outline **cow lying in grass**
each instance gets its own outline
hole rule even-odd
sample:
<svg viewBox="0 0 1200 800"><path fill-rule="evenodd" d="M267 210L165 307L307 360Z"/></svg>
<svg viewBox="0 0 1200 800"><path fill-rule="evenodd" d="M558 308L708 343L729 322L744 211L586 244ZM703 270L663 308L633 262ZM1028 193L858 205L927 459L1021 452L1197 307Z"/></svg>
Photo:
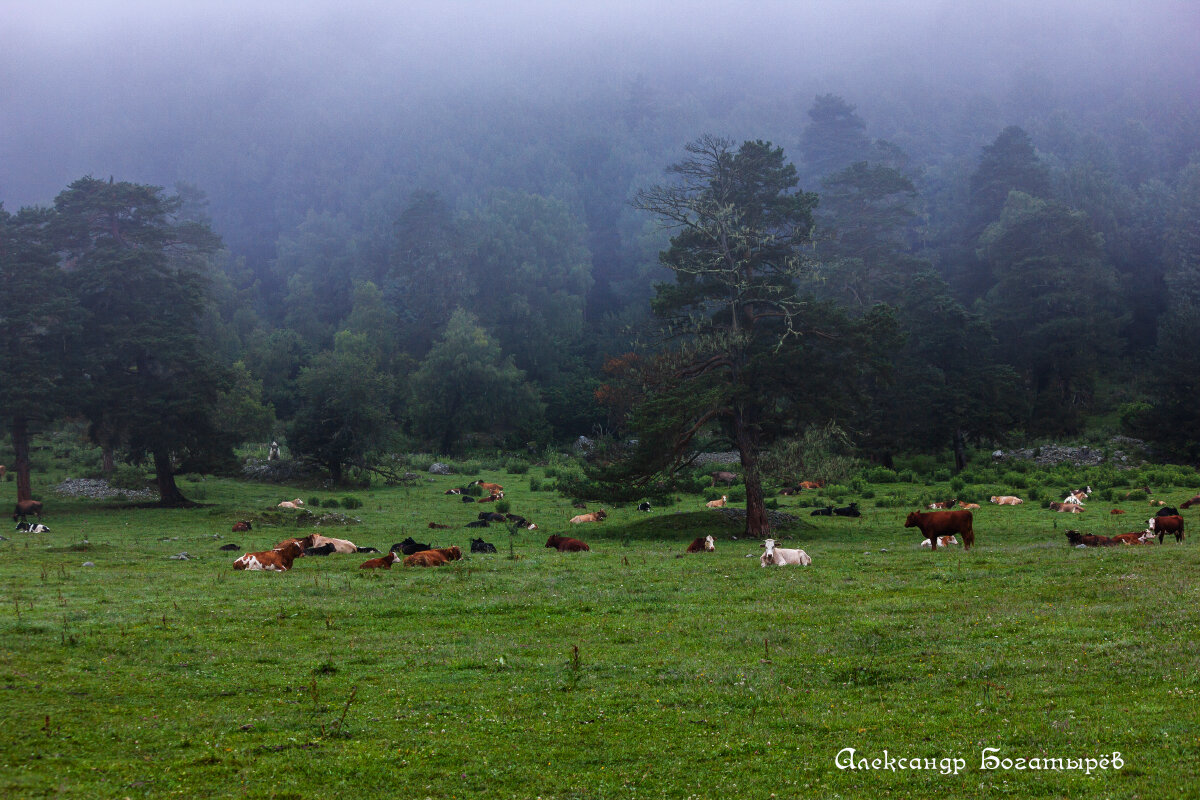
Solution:
<svg viewBox="0 0 1200 800"><path fill-rule="evenodd" d="M282 547L263 552L247 553L235 560L234 565L234 570L267 571L287 571L291 569L294 559L303 556L303 548L298 541L290 541Z"/></svg>
<svg viewBox="0 0 1200 800"><path fill-rule="evenodd" d="M452 561L456 561L462 558L461 550L456 545L452 547L428 550L415 553L404 558L403 563L405 567L419 566L424 567L433 567L445 565Z"/></svg>
<svg viewBox="0 0 1200 800"><path fill-rule="evenodd" d="M1065 534L1070 544L1077 547L1083 546L1085 547L1118 546L1124 542L1100 535L1084 534L1075 530L1068 530Z"/></svg>
<svg viewBox="0 0 1200 800"><path fill-rule="evenodd" d="M370 559L360 565L360 569L390 569L393 564L401 560L400 556L395 553L390 552L386 555L378 558Z"/></svg>
<svg viewBox="0 0 1200 800"><path fill-rule="evenodd" d="M793 565L801 565L806 566L811 565L811 558L804 550L796 549L776 548L774 539L766 539L764 545L765 551L760 558L760 567L767 567L770 563L778 566Z"/></svg>
<svg viewBox="0 0 1200 800"><path fill-rule="evenodd" d="M941 536L937 537L936 542L939 547L946 547L952 545L958 545L959 543L953 534L946 536ZM933 541L929 539L923 539L919 546L928 548L932 547Z"/></svg>
<svg viewBox="0 0 1200 800"><path fill-rule="evenodd" d="M709 535L704 537L697 537L686 549L686 553L715 552L715 544L713 536Z"/></svg>
<svg viewBox="0 0 1200 800"><path fill-rule="evenodd" d="M590 547L584 542L578 539L556 535L551 535L546 542L545 547L550 548L554 548L561 552L571 552L590 551Z"/></svg>
<svg viewBox="0 0 1200 800"><path fill-rule="evenodd" d="M600 522L607 518L607 514L604 509L600 509L586 514L578 515L568 521L573 524L579 524L596 522Z"/></svg>

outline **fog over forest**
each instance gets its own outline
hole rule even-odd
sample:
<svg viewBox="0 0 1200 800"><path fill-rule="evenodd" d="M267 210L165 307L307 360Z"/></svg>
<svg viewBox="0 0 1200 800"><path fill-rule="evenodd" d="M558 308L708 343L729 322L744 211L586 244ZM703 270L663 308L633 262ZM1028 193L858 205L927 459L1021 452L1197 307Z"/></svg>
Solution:
<svg viewBox="0 0 1200 800"><path fill-rule="evenodd" d="M0 201L9 215L26 206L51 207L69 219L67 188L84 176L161 187L181 200L180 219L209 224L222 243L212 254L201 329L209 352L259 382L276 431L292 430L351 361L390 380L374 399L380 430L411 437L411 445L450 448L491 436L525 442L637 426L610 389L614 356L647 347L668 316L650 304L672 267L657 257L671 243L653 204L638 203L704 135L739 143L769 141L797 171L789 192L815 192L803 251L813 266L796 290L838 312L841 347L857 340L866 350L798 354L813 371L831 370L847 383L831 396L790 396L795 413L764 435L769 441L834 418L866 454L888 463L893 452L1051 436L1104 438L1120 433L1155 439L1197 420L1176 380L1200 335L1194 300L1200 267L1200 123L1200 6L1190 0L1022 0L1000 3L917 0L913 2L600 3L356 2L22 2L0 7ZM481 419L439 429L410 384L435 373L436 358L478 323L534 417L490 432ZM1200 429L1174 454L1200 459ZM849 378L835 363L870 363ZM921 375L918 393L895 376Z"/></svg>

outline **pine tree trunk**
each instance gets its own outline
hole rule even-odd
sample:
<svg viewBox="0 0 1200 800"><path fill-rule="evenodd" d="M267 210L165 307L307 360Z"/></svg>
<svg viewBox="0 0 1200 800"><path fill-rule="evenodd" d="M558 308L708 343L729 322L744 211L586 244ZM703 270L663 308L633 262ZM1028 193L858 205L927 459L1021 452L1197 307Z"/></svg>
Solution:
<svg viewBox="0 0 1200 800"><path fill-rule="evenodd" d="M160 504L167 506L178 506L191 504L182 494L175 483L174 473L169 453L164 450L157 450L153 453L156 473L156 482L160 497Z"/></svg>
<svg viewBox="0 0 1200 800"><path fill-rule="evenodd" d="M102 472L107 479L111 477L115 469L114 449L108 445L102 446Z"/></svg>
<svg viewBox="0 0 1200 800"><path fill-rule="evenodd" d="M964 435L961 430L955 430L953 444L955 464L955 473L960 472L965 468L966 464L965 444Z"/></svg>
<svg viewBox="0 0 1200 800"><path fill-rule="evenodd" d="M17 489L17 501L32 500L30 470L28 425L25 417L15 417L12 423L12 437L15 454L14 469L16 473Z"/></svg>
<svg viewBox="0 0 1200 800"><path fill-rule="evenodd" d="M743 410L738 408L734 416L734 441L739 451L746 493L746 521L745 534L746 538L763 539L771 537L770 524L766 512L761 475L759 470L757 452Z"/></svg>

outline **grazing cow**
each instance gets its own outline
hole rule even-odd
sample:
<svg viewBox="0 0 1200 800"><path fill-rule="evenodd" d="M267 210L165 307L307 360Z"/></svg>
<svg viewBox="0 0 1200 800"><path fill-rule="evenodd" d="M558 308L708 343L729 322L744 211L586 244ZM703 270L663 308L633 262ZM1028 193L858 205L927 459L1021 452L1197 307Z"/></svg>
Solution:
<svg viewBox="0 0 1200 800"><path fill-rule="evenodd" d="M839 508L833 508L833 515L851 517L861 517L861 513L856 502L852 502L848 506Z"/></svg>
<svg viewBox="0 0 1200 800"><path fill-rule="evenodd" d="M930 513L912 512L907 516L905 528L918 527L926 538L930 540L932 549L937 550L937 536L956 534L962 535L965 550L969 550L974 545L973 519L972 512L965 510L953 510L951 511L938 511Z"/></svg>
<svg viewBox="0 0 1200 800"><path fill-rule="evenodd" d="M305 548L304 553L305 557L312 556L327 556L337 551L335 547L332 543L326 543L316 547L309 547Z"/></svg>
<svg viewBox="0 0 1200 800"><path fill-rule="evenodd" d="M495 512L480 512L477 519L493 522L503 523L508 521L506 515Z"/></svg>
<svg viewBox="0 0 1200 800"><path fill-rule="evenodd" d="M402 542L392 545L389 552L401 552L404 556L412 555L419 552L432 550L431 545L419 543L409 537Z"/></svg>
<svg viewBox="0 0 1200 800"><path fill-rule="evenodd" d="M1200 503L1200 493L1187 500L1180 505L1180 509L1189 509L1193 505Z"/></svg>
<svg viewBox="0 0 1200 800"><path fill-rule="evenodd" d="M647 501L638 504L637 510L641 512L648 512L652 511L651 504Z"/></svg>
<svg viewBox="0 0 1200 800"><path fill-rule="evenodd" d="M778 566L793 565L811 566L811 559L805 551L798 549L775 548L775 539L765 539L764 546L766 551L760 558L760 567L766 567L770 563Z"/></svg>
<svg viewBox="0 0 1200 800"><path fill-rule="evenodd" d="M249 532L252 528L251 521L245 520L233 523L232 532Z"/></svg>
<svg viewBox="0 0 1200 800"><path fill-rule="evenodd" d="M577 524L597 522L601 522L607 517L607 513L602 508L596 511L576 516L569 520L570 523Z"/></svg>
<svg viewBox="0 0 1200 800"><path fill-rule="evenodd" d="M1014 496L993 496L989 499L991 503L999 505L1018 505L1024 503L1021 498Z"/></svg>
<svg viewBox="0 0 1200 800"><path fill-rule="evenodd" d="M715 551L715 543L713 537L710 535L703 537L697 537L686 549L687 553L711 552Z"/></svg>
<svg viewBox="0 0 1200 800"><path fill-rule="evenodd" d="M958 508L965 510L977 510L981 508L980 504L974 503L964 503L960 500L958 503Z"/></svg>
<svg viewBox="0 0 1200 800"><path fill-rule="evenodd" d="M1081 513L1085 510L1084 506L1078 503L1064 502L1060 503L1056 502L1051 502L1048 507L1054 511L1061 513Z"/></svg>
<svg viewBox="0 0 1200 800"><path fill-rule="evenodd" d="M433 522L429 522L427 526L431 529L448 529L452 526L449 525L441 524Z"/></svg>
<svg viewBox="0 0 1200 800"><path fill-rule="evenodd" d="M284 547L261 552L247 553L235 560L234 565L234 570L267 571L287 571L291 569L294 559L303 556L303 548L298 541L288 542Z"/></svg>
<svg viewBox="0 0 1200 800"><path fill-rule="evenodd" d="M392 565L401 560L397 554L389 552L388 554L377 558L367 560L360 565L360 569L391 569Z"/></svg>
<svg viewBox="0 0 1200 800"><path fill-rule="evenodd" d="M927 508L931 510L944 510L953 508L957 504L957 499L950 499L952 500L940 501L931 503Z"/></svg>
<svg viewBox="0 0 1200 800"><path fill-rule="evenodd" d="M1148 522L1149 529L1157 534L1159 544L1161 544L1165 534L1174 534L1177 542L1181 542L1185 539L1184 530L1184 519L1180 516L1177 515L1173 516L1158 516L1151 518Z"/></svg>
<svg viewBox="0 0 1200 800"><path fill-rule="evenodd" d="M718 482L727 485L731 485L739 479L739 475L735 473L727 471L718 471L710 474L711 479L712 477L712 486L716 486Z"/></svg>
<svg viewBox="0 0 1200 800"><path fill-rule="evenodd" d="M465 527L478 528L483 528L490 527L490 523L486 520L478 520L467 523Z"/></svg>
<svg viewBox="0 0 1200 800"><path fill-rule="evenodd" d="M481 480L477 480L468 485L475 485L488 492L493 495L498 494L503 492L504 487L498 484L490 483Z"/></svg>
<svg viewBox="0 0 1200 800"><path fill-rule="evenodd" d="M569 552L590 551L590 547L584 542L578 539L556 535L551 535L547 541L545 547L550 548L554 548L561 552Z"/></svg>
<svg viewBox="0 0 1200 800"><path fill-rule="evenodd" d="M14 513L12 517L13 521L24 520L28 514L33 514L41 521L43 513L43 504L41 501L29 500L18 500L16 503Z"/></svg>
<svg viewBox="0 0 1200 800"><path fill-rule="evenodd" d="M1126 512L1120 509L1110 509L1110 515L1124 515Z"/></svg>
<svg viewBox="0 0 1200 800"><path fill-rule="evenodd" d="M1105 536L1098 535L1084 534L1075 530L1068 530L1065 535L1073 546L1099 547L1100 546L1116 546L1124 543Z"/></svg>
<svg viewBox="0 0 1200 800"><path fill-rule="evenodd" d="M706 503L706 507L711 508L717 508L724 507L727 501L727 495L723 495L720 499L716 500L709 501Z"/></svg>
<svg viewBox="0 0 1200 800"><path fill-rule="evenodd" d="M1168 516L1180 516L1179 512L1175 507L1165 506L1158 510L1155 516L1159 517Z"/></svg>
<svg viewBox="0 0 1200 800"><path fill-rule="evenodd" d="M470 552L475 553L496 553L497 551L494 545L485 541L481 538L471 539Z"/></svg>
<svg viewBox="0 0 1200 800"><path fill-rule="evenodd" d="M351 554L359 552L358 546L348 540L327 537L317 534L310 534L313 541L312 547L318 547L327 543L332 543L337 553L342 554Z"/></svg>
<svg viewBox="0 0 1200 800"><path fill-rule="evenodd" d="M827 507L817 509L811 512L809 516L832 516L834 510L832 506L825 506Z"/></svg>
<svg viewBox="0 0 1200 800"><path fill-rule="evenodd" d="M406 556L403 561L404 567L434 567L446 565L448 561L442 554L435 550L425 550Z"/></svg>
<svg viewBox="0 0 1200 800"><path fill-rule="evenodd" d="M958 545L959 543L953 534L948 536L939 536L936 540L939 547L946 547L950 545ZM923 539L920 544L920 547L932 547L932 540L928 539Z"/></svg>

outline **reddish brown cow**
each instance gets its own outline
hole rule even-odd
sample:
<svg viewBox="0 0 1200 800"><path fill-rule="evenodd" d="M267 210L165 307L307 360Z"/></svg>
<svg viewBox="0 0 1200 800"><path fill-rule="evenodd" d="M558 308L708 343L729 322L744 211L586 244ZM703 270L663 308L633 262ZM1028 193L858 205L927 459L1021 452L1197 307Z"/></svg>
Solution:
<svg viewBox="0 0 1200 800"><path fill-rule="evenodd" d="M583 541L573 538L556 535L551 535L548 539L545 546L548 548L554 547L561 552L567 552L590 551L590 547Z"/></svg>
<svg viewBox="0 0 1200 800"><path fill-rule="evenodd" d="M449 562L439 551L433 550L428 550L412 554L404 558L403 563L404 567L435 567L445 565Z"/></svg>
<svg viewBox="0 0 1200 800"><path fill-rule="evenodd" d="M1118 509L1110 509L1110 515L1122 515L1126 513L1124 510Z"/></svg>
<svg viewBox="0 0 1200 800"><path fill-rule="evenodd" d="M1180 508L1183 509L1187 509L1196 504L1200 502L1200 494L1197 494L1185 502L1181 503Z"/></svg>
<svg viewBox="0 0 1200 800"><path fill-rule="evenodd" d="M916 511L909 513L905 523L906 528L917 527L930 542L933 550L937 550L937 537L945 535L961 534L965 551L969 550L974 544L973 519L972 512L965 510L954 510L923 513Z"/></svg>
<svg viewBox="0 0 1200 800"><path fill-rule="evenodd" d="M438 548L430 552L438 552L446 561L455 561L463 559L461 549L457 546L452 546L448 548Z"/></svg>
<svg viewBox="0 0 1200 800"><path fill-rule="evenodd" d="M29 514L35 514L39 521L42 519L43 505L42 501L28 500L17 500L12 518L14 522L24 518Z"/></svg>
<svg viewBox="0 0 1200 800"><path fill-rule="evenodd" d="M1174 534L1177 542L1181 542L1185 539L1184 532L1184 519L1180 516L1157 516L1152 518L1148 521L1149 529L1157 533L1159 544L1163 542L1164 535L1169 533Z"/></svg>
<svg viewBox="0 0 1200 800"><path fill-rule="evenodd" d="M1146 543L1146 537L1153 532L1144 531L1135 531L1121 534L1111 537L1114 542L1118 542L1125 545L1141 545Z"/></svg>
<svg viewBox="0 0 1200 800"><path fill-rule="evenodd" d="M1110 546L1117 546L1125 543L1119 540L1100 535L1084 534L1075 530L1068 530L1065 534L1072 546L1079 546L1081 545L1089 547Z"/></svg>
<svg viewBox="0 0 1200 800"><path fill-rule="evenodd" d="M825 484L825 480L819 480L817 481L802 481L797 486L801 489L806 489L810 490L824 488Z"/></svg>
<svg viewBox="0 0 1200 800"><path fill-rule="evenodd" d="M686 553L696 553L708 551L709 552L715 551L715 545L712 535L695 538L691 544L686 549Z"/></svg>
<svg viewBox="0 0 1200 800"><path fill-rule="evenodd" d="M291 540L281 547L268 551L252 553L247 553L235 560L233 569L240 570L287 571L291 569L294 559L303 556L303 548L297 540Z"/></svg>
<svg viewBox="0 0 1200 800"><path fill-rule="evenodd" d="M386 555L378 558L368 560L361 564L359 569L390 569L393 564L401 560L400 556L393 552L391 552Z"/></svg>
<svg viewBox="0 0 1200 800"><path fill-rule="evenodd" d="M1054 511L1062 513L1081 513L1085 510L1083 506L1077 503L1057 502L1051 502L1048 507Z"/></svg>
<svg viewBox="0 0 1200 800"><path fill-rule="evenodd" d="M252 529L251 522L244 520L233 523L232 532L247 532Z"/></svg>

